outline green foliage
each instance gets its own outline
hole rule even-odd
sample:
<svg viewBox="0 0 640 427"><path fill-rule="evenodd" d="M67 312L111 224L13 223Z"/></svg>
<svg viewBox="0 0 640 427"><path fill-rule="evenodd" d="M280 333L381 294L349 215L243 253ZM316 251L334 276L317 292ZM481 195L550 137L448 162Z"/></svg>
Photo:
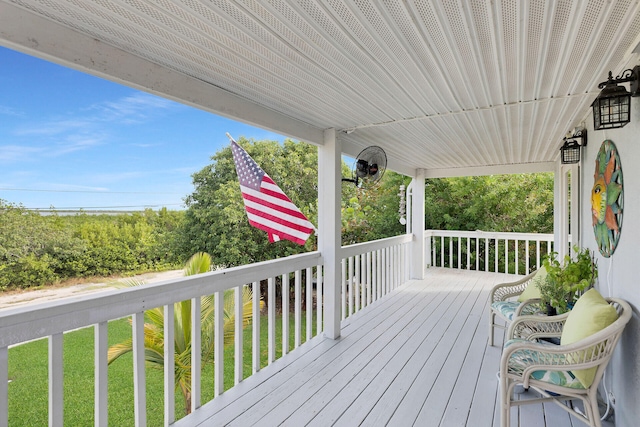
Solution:
<svg viewBox="0 0 640 427"><path fill-rule="evenodd" d="M538 174L500 175L438 179L427 179L425 201L426 229L455 230L473 230L513 232L553 233L553 174L547 173Z"/></svg>
<svg viewBox="0 0 640 427"><path fill-rule="evenodd" d="M287 256L317 249L317 238L312 234L304 246L285 241L269 245L266 233L249 225L245 211L230 147L225 147L212 157L213 163L193 175L194 192L186 198L187 210L180 237L181 254L190 254L197 250L210 253L217 264L236 266ZM242 138L238 142L248 153L269 175L313 223L317 225L317 148L309 144L287 140L282 144L276 141L255 141ZM396 235L404 232L404 227L398 223L398 188L401 183L408 183L409 179L388 171L379 187L366 191L356 188L352 183L342 183L342 244L346 245ZM343 161L342 176L350 176L350 167Z"/></svg>
<svg viewBox="0 0 640 427"><path fill-rule="evenodd" d="M190 413L191 407L191 315L192 304L191 300L185 300L174 304L174 330L175 384L180 390L184 400L185 413ZM150 367L162 370L164 366L164 326L165 320L163 306L145 311L144 335L145 359ZM206 296L201 299L201 346L201 355L204 365L213 363L215 330L214 321L215 317L214 296ZM234 307L235 303L233 290L224 291L223 302L223 342L225 346L234 342L235 315ZM184 267L185 276L200 274L210 271L212 264L210 254L200 252L193 255ZM110 365L121 357L133 352L133 342L131 337L123 342L110 346L108 352L108 361ZM242 290L242 319L243 329L250 323L252 312L252 292L246 285ZM118 283L120 287L144 286L144 282L133 280ZM259 305L264 306L262 300Z"/></svg>
<svg viewBox="0 0 640 427"><path fill-rule="evenodd" d="M61 217L56 215L43 216L19 206L0 201L0 289L37 287L70 278L100 276L163 269L174 265L177 259L174 234L184 217L184 212L170 212L165 209L158 212L148 210L144 212L131 214L90 216L86 214Z"/></svg>
<svg viewBox="0 0 640 427"><path fill-rule="evenodd" d="M592 287L597 277L597 265L590 250L586 248L582 250L574 245L574 258L569 255L565 256L562 265L557 258L557 253L553 252L550 257L547 257L543 262L544 267L548 273L545 280L538 284L541 294L541 302L543 305L548 304L556 309L559 314L566 312L575 302L579 296L586 290Z"/></svg>

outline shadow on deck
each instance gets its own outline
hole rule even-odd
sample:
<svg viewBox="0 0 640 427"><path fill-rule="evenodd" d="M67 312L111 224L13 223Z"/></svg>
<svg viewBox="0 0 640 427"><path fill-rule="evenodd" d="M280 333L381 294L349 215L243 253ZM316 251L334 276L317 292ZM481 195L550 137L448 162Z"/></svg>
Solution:
<svg viewBox="0 0 640 427"><path fill-rule="evenodd" d="M317 338L278 360L174 425L181 426L213 425L248 426L256 425L321 426L469 426L478 427L499 425L499 402L497 374L503 336L498 329L494 348L487 345L489 291L495 284L513 280L513 275L430 268L424 280L412 281L343 322L342 336L337 340ZM511 409L512 425L529 426L568 426L584 424L555 406L538 404Z"/></svg>

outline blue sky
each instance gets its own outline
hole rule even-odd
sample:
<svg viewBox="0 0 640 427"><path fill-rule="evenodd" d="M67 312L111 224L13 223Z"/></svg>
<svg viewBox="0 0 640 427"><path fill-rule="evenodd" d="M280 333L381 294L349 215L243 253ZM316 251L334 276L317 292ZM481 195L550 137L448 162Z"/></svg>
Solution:
<svg viewBox="0 0 640 427"><path fill-rule="evenodd" d="M221 117L14 51L0 47L0 199L30 208L48 209L52 206L58 209L75 208L123 209L127 210L166 207L170 209L183 209L183 198L193 191L191 175L210 163L210 157L229 143L224 133L228 132L236 139L242 137L260 139L284 140L283 136Z"/></svg>

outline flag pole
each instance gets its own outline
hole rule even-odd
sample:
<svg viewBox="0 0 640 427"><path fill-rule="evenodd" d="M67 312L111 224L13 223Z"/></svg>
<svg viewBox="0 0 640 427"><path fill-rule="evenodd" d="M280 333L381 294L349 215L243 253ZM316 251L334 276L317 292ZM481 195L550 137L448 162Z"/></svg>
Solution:
<svg viewBox="0 0 640 427"><path fill-rule="evenodd" d="M236 142L232 136L231 136L227 131L226 135L229 139L231 143Z"/></svg>

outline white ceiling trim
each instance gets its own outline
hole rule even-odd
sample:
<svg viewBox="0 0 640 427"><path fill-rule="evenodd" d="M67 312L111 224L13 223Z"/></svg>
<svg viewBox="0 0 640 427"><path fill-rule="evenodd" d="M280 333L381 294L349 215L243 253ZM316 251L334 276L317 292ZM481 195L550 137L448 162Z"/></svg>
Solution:
<svg viewBox="0 0 640 427"><path fill-rule="evenodd" d="M545 162L543 163L533 163L489 166L462 168L434 169L429 169L425 170L425 178L449 178L454 177L477 176L534 173L555 172L557 168L557 162Z"/></svg>

